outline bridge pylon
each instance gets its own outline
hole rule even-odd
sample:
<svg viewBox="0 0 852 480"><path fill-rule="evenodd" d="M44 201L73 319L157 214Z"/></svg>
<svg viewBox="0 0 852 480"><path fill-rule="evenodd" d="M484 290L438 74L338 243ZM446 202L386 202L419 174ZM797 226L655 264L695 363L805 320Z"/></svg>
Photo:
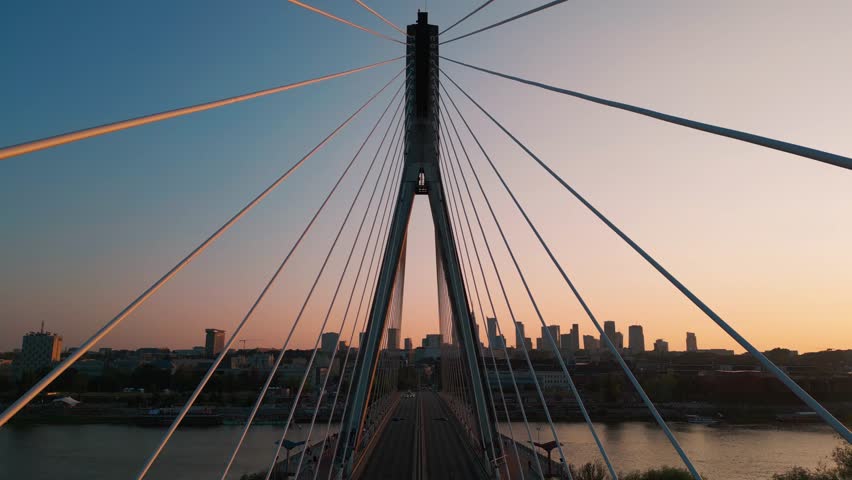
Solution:
<svg viewBox="0 0 852 480"><path fill-rule="evenodd" d="M350 477L354 457L360 444L379 356L379 352L397 272L403 255L409 221L415 195L427 195L435 228L436 250L442 265L452 311L454 335L459 344L476 423L480 431L485 468L494 477L499 476L492 453L500 451L498 434L491 397L487 394L488 383L482 360L474 321L470 310L450 220L446 196L439 167L439 136L438 27L428 23L428 13L418 12L417 23L407 26L405 132L404 166L399 190L365 334L360 346L361 352L353 374L352 395L341 424L341 441L346 444L341 458L343 478Z"/></svg>

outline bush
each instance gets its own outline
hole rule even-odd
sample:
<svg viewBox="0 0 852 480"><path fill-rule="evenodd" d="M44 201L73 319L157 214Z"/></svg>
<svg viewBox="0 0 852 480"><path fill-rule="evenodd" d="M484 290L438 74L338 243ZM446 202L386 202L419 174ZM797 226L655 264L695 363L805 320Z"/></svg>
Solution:
<svg viewBox="0 0 852 480"><path fill-rule="evenodd" d="M836 465L836 474L841 479L852 479L852 445L845 445L847 446L838 447L833 451L832 458Z"/></svg>
<svg viewBox="0 0 852 480"><path fill-rule="evenodd" d="M693 480L691 475L687 470L673 467L660 467L662 468L652 469L642 472L636 471L626 474L619 474L620 480ZM579 467L571 466L572 477L576 480L609 480L610 478L608 471L603 463L599 460L593 463L587 463ZM784 479L783 480L798 480L798 479Z"/></svg>
<svg viewBox="0 0 852 480"><path fill-rule="evenodd" d="M832 454L832 459L836 465L832 467L821 465L817 469L812 471L801 467L795 467L784 473L772 475L773 480L852 480L852 445L844 445L835 449Z"/></svg>
<svg viewBox="0 0 852 480"><path fill-rule="evenodd" d="M692 480L692 476L687 470L673 467L662 467L658 469L653 469L643 472L632 472L619 478L623 480Z"/></svg>
<svg viewBox="0 0 852 480"><path fill-rule="evenodd" d="M252 474L245 474L240 477L240 480L262 480L266 478L265 474L263 473L256 473Z"/></svg>
<svg viewBox="0 0 852 480"><path fill-rule="evenodd" d="M570 467L573 479L576 480L607 480L609 476L604 465L599 461L592 463L587 463L579 467L579 468L572 465Z"/></svg>
<svg viewBox="0 0 852 480"><path fill-rule="evenodd" d="M837 480L837 477L825 471L818 471L812 472L807 469L800 467L795 467L784 473L773 475L773 480Z"/></svg>

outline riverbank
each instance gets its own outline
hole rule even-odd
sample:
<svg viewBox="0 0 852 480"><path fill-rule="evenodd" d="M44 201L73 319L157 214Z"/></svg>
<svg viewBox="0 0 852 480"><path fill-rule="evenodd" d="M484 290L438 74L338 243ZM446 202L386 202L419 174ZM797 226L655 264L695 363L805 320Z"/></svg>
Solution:
<svg viewBox="0 0 852 480"><path fill-rule="evenodd" d="M61 406L52 404L30 405L12 419L12 424L71 425L104 424L116 425L165 426L171 423L181 404L175 403L173 407L157 408L137 408L105 403L96 404L82 403L74 407ZM719 405L705 403L665 403L655 405L667 421L695 422L717 426L726 425L750 425L773 426L803 423L819 424L821 420L813 415L805 414L799 405L785 406ZM237 406L198 406L181 423L187 427L199 427L223 425L243 425L251 407ZM589 415L597 422L615 424L625 422L654 422L644 404L614 404L588 403ZM290 413L290 406L286 404L261 407L254 421L255 425L276 425L285 423ZM555 422L582 422L583 418L575 403L554 403L548 407ZM852 425L852 403L826 403L827 408L848 425ZM529 404L524 410L529 421L546 421L544 410ZM309 421L313 414L313 407L300 405L293 416L296 422ZM522 421L523 417L519 408L509 405L509 419L514 422ZM325 405L318 414L318 421L327 422L330 409ZM499 404L497 411L499 421L507 421L503 410ZM339 421L341 412L338 408L332 421Z"/></svg>

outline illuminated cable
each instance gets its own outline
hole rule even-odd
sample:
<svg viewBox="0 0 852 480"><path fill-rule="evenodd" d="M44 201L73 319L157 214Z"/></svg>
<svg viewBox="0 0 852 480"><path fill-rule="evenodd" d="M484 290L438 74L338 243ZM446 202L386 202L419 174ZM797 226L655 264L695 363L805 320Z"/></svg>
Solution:
<svg viewBox="0 0 852 480"><path fill-rule="evenodd" d="M459 183L464 184L477 223L484 240L487 251L496 276L513 325L517 336L519 332L515 315L504 284L482 224L476 205L473 201L472 195L466 182L459 182L451 162L448 162L451 167L452 174L451 178L457 189ZM546 419L556 443L557 451L570 479L572 476L560 441L557 433L539 381L525 344L521 344L521 349L532 379ZM470 165L470 160L462 142L461 147ZM484 189L480 186L480 191L486 199ZM496 215L492 212L493 221L497 222ZM498 322L497 326L502 336L502 331ZM461 164L459 160L457 165L461 170ZM539 462L538 467L541 473L541 466Z"/></svg>
<svg viewBox="0 0 852 480"><path fill-rule="evenodd" d="M310 373L311 368L315 359L322 331L324 330L330 315L331 309L341 286L345 272L349 265L355 245L349 254L338 284L336 288L327 313L320 330L320 334L317 338L312 355L306 366L306 371L302 378L279 441L269 470L266 476L266 480L271 476L296 410L298 402ZM365 174L354 198L348 209L316 277L294 323L287 340L289 341L291 336L303 314L336 246L353 211L356 202L361 193L371 171L376 162L377 154L370 163L370 167ZM360 232L367 216L368 210L366 210L358 230ZM283 358L283 353L286 349L286 342L279 357ZM375 181L377 186L380 179L380 174ZM270 375L274 375L274 368ZM263 391L261 397L267 392ZM401 99L400 106L404 103Z"/></svg>
<svg viewBox="0 0 852 480"><path fill-rule="evenodd" d="M380 230L384 232L383 236L384 240L375 245L373 255L375 257L380 244L383 250L387 245L387 239L390 231L391 225L389 218L394 199L398 194L400 186L398 184L393 194L389 197L388 202ZM370 298L374 298L381 262L374 262L375 258L370 263L376 263L376 267L373 276ZM348 408L352 393L353 378L351 377L348 385L342 412L344 416ZM399 142L395 157L400 156L399 167L394 176L399 179L404 161L400 155L403 146L403 142ZM341 430L336 439L332 455L333 460L337 458L343 431ZM355 356L354 365L358 365L360 354L363 350L363 346L359 341L359 346ZM358 313L360 316L360 311L362 307L367 289L367 284L362 290ZM363 334L369 317L369 309L365 311L365 315L360 333ZM326 480L331 480L334 467L333 462ZM344 442L344 448L342 458L345 458L348 447L348 442ZM384 227L386 219L388 220L386 230Z"/></svg>
<svg viewBox="0 0 852 480"><path fill-rule="evenodd" d="M386 233L385 225L393 200L394 189L390 189L386 202L384 198L380 199L380 204L384 204L382 218L376 235L370 262L363 284L358 307L348 341L350 347L354 345L354 337L358 324L357 320L361 317L361 312L369 285L375 285L375 279L378 274L378 265L375 271L375 276L373 267L376 263L379 247L382 243L383 233ZM326 433L330 431L343 384L344 375L348 364L352 348L348 348L341 369L341 376L338 382L326 426ZM398 160L392 177L397 180L403 163ZM332 452L332 462L329 468L329 477L334 467L333 461L336 455L338 442ZM369 316L366 312L361 323L361 332L365 327ZM328 434L326 434L319 451L325 451L328 438ZM359 347L354 358L355 365L357 363L361 349ZM319 470L315 469L312 479L316 480ZM348 404L344 404L343 412ZM346 397L348 401L348 391Z"/></svg>
<svg viewBox="0 0 852 480"><path fill-rule="evenodd" d="M247 316L251 314L293 253L296 248L301 242L308 232L311 227L330 200L333 194L342 181L344 177L353 164L358 155L355 155L350 162L320 206L316 211L306 227L303 231L290 251L280 265L267 286L258 298L254 305ZM256 415L262 403L263 395L259 395L250 412L240 436L221 477L224 480L229 472L247 434L252 422ZM395 95L389 102L385 110L377 121L367 138L368 140L377 127L400 91L397 91ZM263 393L268 389L274 375L270 374L261 390ZM281 362L276 361L276 368L271 371L274 372L277 370L277 364ZM392 125L392 118L389 125Z"/></svg>
<svg viewBox="0 0 852 480"><path fill-rule="evenodd" d="M298 0L287 0L291 3L331 19L355 28L387 40L404 45L406 43L401 41L380 33L368 28L359 25L312 6Z"/></svg>
<svg viewBox="0 0 852 480"><path fill-rule="evenodd" d="M404 35L408 36L407 32L403 30L395 24L383 16L375 10L367 5L361 0L355 0L355 2L385 23Z"/></svg>
<svg viewBox="0 0 852 480"><path fill-rule="evenodd" d="M78 348L62 361L10 406L0 416L0 428L19 411L98 342L163 286L181 270L205 250L217 239L233 226L236 222L252 209L275 189L297 169L342 130L347 125L381 93L391 84L392 79L337 127L306 155L271 184L210 236L138 297ZM394 78L399 76L401 71Z"/></svg>
<svg viewBox="0 0 852 480"><path fill-rule="evenodd" d="M387 171L381 196L384 197L384 193L391 188L392 175L386 158L383 168L378 173L370 198L367 203L363 216L334 293L331 300L315 343L314 352L308 366L307 370L310 370L327 323L331 313L362 232L363 227L367 218L381 179L382 170ZM344 330L357 286L357 282L369 248L369 241L379 216L381 209L377 202L369 234L365 243L357 274L353 282L340 327L335 336L339 339ZM336 342L330 357L328 361L329 365L321 385L306 438L306 445L310 444L318 413L333 369L333 365L339 350L339 342ZM293 478L299 478L305 454L300 456ZM299 401L298 395L293 401L293 410ZM357 316L353 321L353 326L357 324ZM273 469L275 464L273 460ZM310 374L306 371L306 375Z"/></svg>
<svg viewBox="0 0 852 480"><path fill-rule="evenodd" d="M392 59L353 69L312 79L219 100L176 109L76 131L6 147L0 149L0 160L41 150L93 137L194 113L208 110L305 86L327 80L345 76L390 63L404 57L397 57Z"/></svg>

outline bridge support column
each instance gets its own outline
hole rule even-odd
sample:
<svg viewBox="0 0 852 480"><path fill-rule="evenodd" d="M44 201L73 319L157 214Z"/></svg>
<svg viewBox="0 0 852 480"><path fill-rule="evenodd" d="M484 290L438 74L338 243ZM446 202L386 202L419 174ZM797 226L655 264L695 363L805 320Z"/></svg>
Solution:
<svg viewBox="0 0 852 480"><path fill-rule="evenodd" d="M435 228L437 248L441 255L449 293L456 335L459 341L478 426L482 435L485 466L494 477L498 476L498 469L494 468L492 452L500 452L499 438L490 398L486 391L488 384L486 374L481 368L482 360L475 328L465 291L455 240L453 236L438 161L439 124L438 119L438 27L429 24L426 12L418 12L418 22L408 26L406 91L405 156L400 188L364 339L360 347L361 353L353 375L352 397L341 424L341 441L343 445L338 460L345 479L351 474L352 462L358 448L364 424L394 281L398 270L414 198L418 194L428 195Z"/></svg>

